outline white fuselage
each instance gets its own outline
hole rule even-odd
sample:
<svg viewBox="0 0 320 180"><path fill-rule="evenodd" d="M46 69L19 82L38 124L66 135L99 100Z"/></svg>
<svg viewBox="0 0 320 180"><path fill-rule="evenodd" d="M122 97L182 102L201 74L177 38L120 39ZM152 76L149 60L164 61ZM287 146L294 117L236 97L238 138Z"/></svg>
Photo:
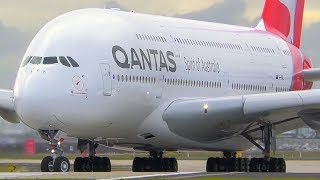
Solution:
<svg viewBox="0 0 320 180"><path fill-rule="evenodd" d="M78 62L79 67L65 67L61 63L53 64L30 64L20 67L15 87L15 107L23 122L34 129L59 129L71 136L81 138L94 138L107 145L119 145L144 149L149 146L158 147L163 147L168 150L185 149L221 150L225 148L237 150L245 150L251 146L250 142L239 136L235 136L230 139L212 142L196 142L180 137L169 130L161 115L168 104L177 99L187 99L191 97L219 97L272 92L290 91L292 86L294 67L289 47L285 41L269 33L248 28L180 19L146 15L101 9L87 9L67 13L51 21L39 32L31 43L25 55L24 59L29 56L50 57L69 56ZM156 137L148 139L143 138L150 134Z"/></svg>

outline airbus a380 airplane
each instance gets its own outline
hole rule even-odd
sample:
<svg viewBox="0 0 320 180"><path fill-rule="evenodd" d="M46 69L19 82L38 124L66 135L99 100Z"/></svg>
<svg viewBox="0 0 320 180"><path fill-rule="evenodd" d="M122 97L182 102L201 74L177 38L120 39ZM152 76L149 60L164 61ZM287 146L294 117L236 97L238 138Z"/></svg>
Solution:
<svg viewBox="0 0 320 180"><path fill-rule="evenodd" d="M89 157L77 158L74 163L74 171L111 171L111 164L108 157L100 158L95 156L95 150L98 145L126 147L150 152L150 158L134 158L132 171L178 171L177 159L171 158L163 158L163 152L185 150L222 151L225 157L207 159L207 172L226 171L253 171L286 172L286 165L284 159L270 157L275 133L280 133L307 125L313 128L320 129L318 118L320 111L320 90L311 90L313 81L320 80L320 70L312 68L311 61L299 50L304 6L304 0L266 0L265 7L258 27L252 28L148 15L102 9L87 9L74 11L57 17L42 28L32 41L24 57L19 70L14 90L0 90L0 115L9 122L16 123L22 122L39 132L42 137L50 142L50 151L52 155L44 158L41 164L41 171L69 171L70 165L69 160L63 156L63 151L60 145L66 136L79 138L78 149L82 152L89 148ZM236 158L235 152L249 149L254 145L263 150L263 158ZM259 140L265 144L260 147Z"/></svg>

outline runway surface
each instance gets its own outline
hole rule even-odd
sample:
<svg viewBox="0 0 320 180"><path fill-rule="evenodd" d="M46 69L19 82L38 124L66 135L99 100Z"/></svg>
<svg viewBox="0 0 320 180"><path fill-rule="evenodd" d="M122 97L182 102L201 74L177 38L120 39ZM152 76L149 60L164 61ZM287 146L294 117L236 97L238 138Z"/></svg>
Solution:
<svg viewBox="0 0 320 180"><path fill-rule="evenodd" d="M187 160L179 161L179 173L135 173L131 172L131 165L132 161L122 160L111 160L112 166L112 172L108 173L76 173L72 172L66 173L45 173L39 172L39 167L40 161L36 160L0 160L0 165L2 170L13 165L17 167L16 170L21 172L6 172L0 173L0 179L8 178L11 179L24 178L51 179L61 178L78 179L122 179L165 178L176 179L205 177L244 178L307 178L320 178L320 161L287 161L287 173L284 174L280 173L240 173L236 172L226 173L205 173L205 167L206 161L200 160Z"/></svg>

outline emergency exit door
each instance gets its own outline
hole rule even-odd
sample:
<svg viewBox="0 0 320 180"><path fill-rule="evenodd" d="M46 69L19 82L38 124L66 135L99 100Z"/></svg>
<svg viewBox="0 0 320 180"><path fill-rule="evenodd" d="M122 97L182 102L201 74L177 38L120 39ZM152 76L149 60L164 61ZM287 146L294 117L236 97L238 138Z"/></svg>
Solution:
<svg viewBox="0 0 320 180"><path fill-rule="evenodd" d="M112 80L110 68L109 64L105 63L100 63L100 68L102 76L103 84L103 95L106 96L111 96L112 92Z"/></svg>

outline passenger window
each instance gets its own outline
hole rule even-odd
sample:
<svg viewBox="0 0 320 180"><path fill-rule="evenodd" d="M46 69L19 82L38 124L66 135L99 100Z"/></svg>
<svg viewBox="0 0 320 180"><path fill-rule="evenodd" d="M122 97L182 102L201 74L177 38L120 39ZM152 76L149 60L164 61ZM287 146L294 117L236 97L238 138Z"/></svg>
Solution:
<svg viewBox="0 0 320 180"><path fill-rule="evenodd" d="M32 64L36 64L37 65L41 63L42 57L34 56L30 62Z"/></svg>
<svg viewBox="0 0 320 180"><path fill-rule="evenodd" d="M43 64L57 64L58 62L57 57L44 57L43 62Z"/></svg>
<svg viewBox="0 0 320 180"><path fill-rule="evenodd" d="M60 55L59 59L62 65L69 67L71 66L67 59L65 57L61 56Z"/></svg>
<svg viewBox="0 0 320 180"><path fill-rule="evenodd" d="M79 67L79 64L72 58L68 56L69 57L67 57L73 67Z"/></svg>

